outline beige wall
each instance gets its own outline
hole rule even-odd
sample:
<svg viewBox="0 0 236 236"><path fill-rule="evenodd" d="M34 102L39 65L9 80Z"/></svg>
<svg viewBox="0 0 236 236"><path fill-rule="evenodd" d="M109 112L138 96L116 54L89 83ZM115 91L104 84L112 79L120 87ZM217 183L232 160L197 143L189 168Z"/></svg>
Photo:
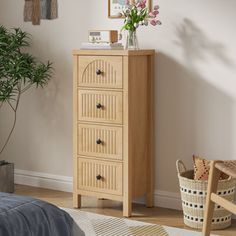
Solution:
<svg viewBox="0 0 236 236"><path fill-rule="evenodd" d="M235 27L236 17L235 13L236 5L235 0L224 1L220 0L159 0L162 24L160 28L145 28L139 29L139 40L142 48L154 48L158 51L156 65L156 189L173 192L178 192L175 164L176 158L181 158L190 166L192 162L190 156L194 153L211 158L228 159L236 159L236 38ZM23 99L19 110L17 127L13 138L5 153L5 158L14 161L18 169L28 170L68 176L72 176L72 62L71 53L72 49L79 48L81 42L86 40L88 29L114 28L119 30L122 20L111 20L107 18L107 0L98 1L90 0L85 1L79 0L59 0L59 19L52 21L43 21L41 26L33 26L29 23L24 23L22 19L23 1L7 0L0 0L0 23L8 27L20 27L33 35L32 52L43 60L49 59L54 62L55 74L53 80L45 90L32 90ZM7 134L12 117L10 112L5 109L0 114L0 140Z"/></svg>

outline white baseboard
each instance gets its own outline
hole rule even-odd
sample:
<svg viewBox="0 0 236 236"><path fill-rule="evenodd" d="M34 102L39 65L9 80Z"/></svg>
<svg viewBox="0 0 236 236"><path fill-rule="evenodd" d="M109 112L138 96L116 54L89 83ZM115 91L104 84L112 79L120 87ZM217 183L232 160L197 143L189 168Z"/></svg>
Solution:
<svg viewBox="0 0 236 236"><path fill-rule="evenodd" d="M156 190L154 192L154 206L159 207L173 209L178 210L182 210L180 194L166 191ZM146 198L142 197L134 200L134 203L143 204L145 204L145 199Z"/></svg>
<svg viewBox="0 0 236 236"><path fill-rule="evenodd" d="M50 189L63 191L68 192L72 192L72 177L65 176L55 175L44 173L25 170L15 169L15 183L25 185ZM165 191L156 190L154 199L155 205L161 207L166 208L177 209L181 209L181 203L180 196L179 194ZM136 201L137 202L141 203L144 202L143 198Z"/></svg>
<svg viewBox="0 0 236 236"><path fill-rule="evenodd" d="M26 185L50 189L63 191L68 192L72 192L72 177L48 174L39 172L24 170L15 169L14 173L15 183L18 184Z"/></svg>
<svg viewBox="0 0 236 236"><path fill-rule="evenodd" d="M73 186L72 188L73 182L72 177L56 175L49 174L31 171L15 169L15 183L25 185L50 189L68 192L72 192ZM171 209L182 210L180 193L168 192L170 191L155 190L154 194L154 205L158 207L167 208ZM134 202L140 203L144 203L144 200L142 197ZM232 218L236 219L236 217Z"/></svg>
<svg viewBox="0 0 236 236"><path fill-rule="evenodd" d="M26 185L50 189L63 191L68 192L72 192L72 177L65 176L55 175L32 171L15 169L15 183L18 184ZM181 209L181 204L180 195L181 194L164 191L156 190L154 200L155 206L166 208L175 209ZM140 199L135 202L137 202L141 203L145 201L141 199Z"/></svg>
<svg viewBox="0 0 236 236"><path fill-rule="evenodd" d="M181 199L180 193L176 193L167 191L155 190L154 201L155 206L161 207L164 208L174 209L178 210L182 210Z"/></svg>

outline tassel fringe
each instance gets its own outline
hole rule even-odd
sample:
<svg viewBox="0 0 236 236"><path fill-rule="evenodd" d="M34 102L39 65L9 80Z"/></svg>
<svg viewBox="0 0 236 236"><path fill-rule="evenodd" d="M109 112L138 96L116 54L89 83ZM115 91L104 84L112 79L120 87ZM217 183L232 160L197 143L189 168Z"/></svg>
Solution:
<svg viewBox="0 0 236 236"><path fill-rule="evenodd" d="M58 1L56 0L25 0L24 13L24 21L27 22L32 21L32 24L35 25L39 25L41 19L54 19L58 18Z"/></svg>
<svg viewBox="0 0 236 236"><path fill-rule="evenodd" d="M33 4L32 15L32 24L34 25L38 25L40 24L41 14L40 4L40 0L33 0Z"/></svg>
<svg viewBox="0 0 236 236"><path fill-rule="evenodd" d="M51 19L55 19L58 18L58 5L57 0L51 0Z"/></svg>
<svg viewBox="0 0 236 236"><path fill-rule="evenodd" d="M27 22L31 21L32 17L32 5L33 5L31 0L27 0L25 1L24 12L24 21Z"/></svg>

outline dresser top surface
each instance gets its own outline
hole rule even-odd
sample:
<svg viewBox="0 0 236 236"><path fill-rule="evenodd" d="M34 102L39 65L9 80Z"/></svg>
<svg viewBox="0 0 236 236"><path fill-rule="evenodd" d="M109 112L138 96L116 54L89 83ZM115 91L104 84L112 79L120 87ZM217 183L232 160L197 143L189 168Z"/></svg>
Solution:
<svg viewBox="0 0 236 236"><path fill-rule="evenodd" d="M118 56L138 56L149 55L153 55L155 54L155 50L151 49L145 49L143 50L73 50L73 55L101 55Z"/></svg>

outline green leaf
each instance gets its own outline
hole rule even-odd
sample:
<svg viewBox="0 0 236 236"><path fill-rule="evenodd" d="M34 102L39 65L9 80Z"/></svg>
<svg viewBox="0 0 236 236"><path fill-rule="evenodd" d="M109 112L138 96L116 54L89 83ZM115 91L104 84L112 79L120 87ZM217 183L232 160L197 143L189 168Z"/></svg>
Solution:
<svg viewBox="0 0 236 236"><path fill-rule="evenodd" d="M34 85L37 87L42 87L46 86L49 80L51 79L53 70L51 62L46 63L38 62L35 57L26 52L26 48L30 46L30 35L18 28L10 30L6 29L5 27L0 25L0 103L1 101L5 102L16 97L19 92Z"/></svg>

